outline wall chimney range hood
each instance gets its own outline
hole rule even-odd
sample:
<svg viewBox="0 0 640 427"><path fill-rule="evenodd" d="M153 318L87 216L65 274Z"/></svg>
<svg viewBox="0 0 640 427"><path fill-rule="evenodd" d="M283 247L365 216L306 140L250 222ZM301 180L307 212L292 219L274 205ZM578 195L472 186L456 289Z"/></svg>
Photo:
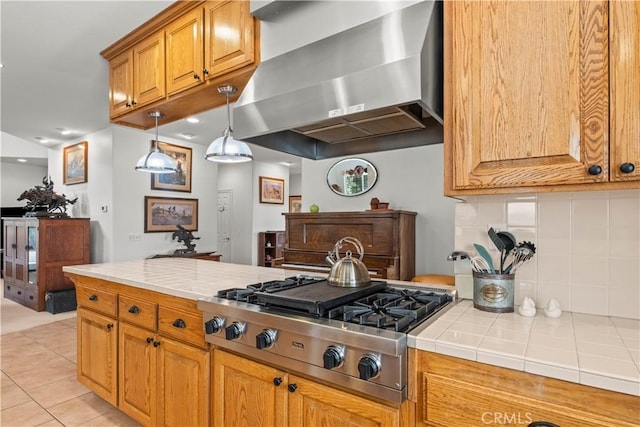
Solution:
<svg viewBox="0 0 640 427"><path fill-rule="evenodd" d="M233 108L234 132L237 138L264 147L312 159L319 159L439 143L443 141L442 118L443 105L442 6L441 1L424 1L265 61L260 64Z"/></svg>

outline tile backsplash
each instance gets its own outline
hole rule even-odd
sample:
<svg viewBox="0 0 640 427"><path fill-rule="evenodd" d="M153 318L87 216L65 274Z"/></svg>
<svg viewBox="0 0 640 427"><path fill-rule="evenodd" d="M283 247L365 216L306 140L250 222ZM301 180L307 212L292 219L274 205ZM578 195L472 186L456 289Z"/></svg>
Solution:
<svg viewBox="0 0 640 427"><path fill-rule="evenodd" d="M544 307L552 297L558 300L564 311L640 319L640 190L596 191L565 193L547 193L528 195L484 196L470 197L456 206L455 249L475 254L473 243L481 243L489 250L495 261L500 258L487 233L488 226L500 228L513 233L519 241L532 241L537 249L533 259L516 271L515 304L519 305L524 297L531 297L538 307ZM472 280L470 263L464 259L455 264L456 284L462 297L472 298Z"/></svg>

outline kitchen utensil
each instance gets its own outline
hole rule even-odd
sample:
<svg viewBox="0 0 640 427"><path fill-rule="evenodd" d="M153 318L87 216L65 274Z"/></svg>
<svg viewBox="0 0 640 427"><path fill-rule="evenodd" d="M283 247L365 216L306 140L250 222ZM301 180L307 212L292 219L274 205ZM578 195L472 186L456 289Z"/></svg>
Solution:
<svg viewBox="0 0 640 427"><path fill-rule="evenodd" d="M476 272L484 273L491 272L493 271L489 265L484 257L478 255L469 259L472 265L473 270Z"/></svg>
<svg viewBox="0 0 640 427"><path fill-rule="evenodd" d="M517 243L515 236L511 232L502 231L495 234L501 239L504 244L504 248L501 254L500 261L500 272L503 273L504 271L504 264L507 257L515 247Z"/></svg>
<svg viewBox="0 0 640 427"><path fill-rule="evenodd" d="M488 230L488 235L491 240L495 246L501 253L504 249L504 243L502 239L498 236L496 231L491 227Z"/></svg>
<svg viewBox="0 0 640 427"><path fill-rule="evenodd" d="M469 259L470 257L468 253L464 251L453 251L447 256L447 260L450 261L456 261L460 259Z"/></svg>
<svg viewBox="0 0 640 427"><path fill-rule="evenodd" d="M329 252L326 259L332 266L329 274L328 281L330 285L340 287L358 287L368 285L371 281L369 273L367 268L362 261L364 254L364 250L362 244L358 239L351 237L344 237L336 243L333 252ZM344 257L340 258L339 250L346 243L355 246L359 254L359 258L354 258L351 251L347 251Z"/></svg>
<svg viewBox="0 0 640 427"><path fill-rule="evenodd" d="M534 255L536 251L535 245L532 242L524 241L517 244L513 251L513 256L514 260L503 270L507 274L514 273L517 269L530 260Z"/></svg>
<svg viewBox="0 0 640 427"><path fill-rule="evenodd" d="M487 272L494 273L495 271L494 265L492 261L492 258L488 251L483 245L477 243L473 245L476 250L480 256L484 259L487 265Z"/></svg>

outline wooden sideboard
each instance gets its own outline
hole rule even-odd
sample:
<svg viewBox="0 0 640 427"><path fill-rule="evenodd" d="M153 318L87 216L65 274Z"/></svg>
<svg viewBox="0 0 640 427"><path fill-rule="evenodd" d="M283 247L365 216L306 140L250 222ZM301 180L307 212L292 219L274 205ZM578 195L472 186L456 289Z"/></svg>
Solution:
<svg viewBox="0 0 640 427"><path fill-rule="evenodd" d="M411 280L415 274L415 212L395 210L371 210L356 212L284 213L286 242L283 252L282 268L315 271L323 269L328 271L329 265L325 258L334 248L337 241L346 236L354 237L362 243L364 250L363 262L373 274L374 277L402 280ZM355 248L345 247L342 251L351 250L356 255Z"/></svg>

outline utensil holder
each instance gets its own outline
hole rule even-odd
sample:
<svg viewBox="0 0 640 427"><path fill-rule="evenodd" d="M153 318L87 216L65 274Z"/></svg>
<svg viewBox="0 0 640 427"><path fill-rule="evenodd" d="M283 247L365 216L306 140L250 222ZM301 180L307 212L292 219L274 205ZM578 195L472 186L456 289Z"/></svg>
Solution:
<svg viewBox="0 0 640 427"><path fill-rule="evenodd" d="M474 308L484 311L502 313L509 313L514 311L514 284L515 274L500 274L482 273L473 271L473 284Z"/></svg>

